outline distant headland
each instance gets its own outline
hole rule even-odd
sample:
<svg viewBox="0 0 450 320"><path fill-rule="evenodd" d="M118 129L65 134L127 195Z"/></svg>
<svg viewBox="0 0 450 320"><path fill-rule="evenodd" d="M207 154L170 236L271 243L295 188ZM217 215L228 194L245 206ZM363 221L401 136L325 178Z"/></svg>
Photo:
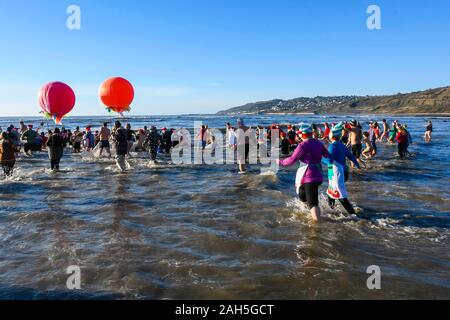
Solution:
<svg viewBox="0 0 450 320"><path fill-rule="evenodd" d="M260 114L358 114L397 114L420 115L443 115L450 116L450 86L445 87L416 92L411 93L381 96L344 96L324 97L320 96L313 98L302 97L289 100L274 99L274 100L251 103L226 110L218 112L219 115Z"/></svg>

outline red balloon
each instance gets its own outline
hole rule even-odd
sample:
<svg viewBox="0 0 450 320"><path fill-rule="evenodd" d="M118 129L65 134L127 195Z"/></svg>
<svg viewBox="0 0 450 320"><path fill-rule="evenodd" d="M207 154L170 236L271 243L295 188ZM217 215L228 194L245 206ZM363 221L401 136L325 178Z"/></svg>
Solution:
<svg viewBox="0 0 450 320"><path fill-rule="evenodd" d="M114 111L118 113L122 113L125 111L129 111L130 106L134 99L134 89L131 83L127 80L123 78L118 77L114 77L107 80L101 85L99 92L99 97L103 104L107 106L108 109Z"/></svg>
<svg viewBox="0 0 450 320"><path fill-rule="evenodd" d="M61 82L53 82L47 84L41 88L38 96L38 100L39 104L45 115L54 119L56 124L59 124L64 116L66 116L73 108L75 104L76 99L74 91L67 85Z"/></svg>

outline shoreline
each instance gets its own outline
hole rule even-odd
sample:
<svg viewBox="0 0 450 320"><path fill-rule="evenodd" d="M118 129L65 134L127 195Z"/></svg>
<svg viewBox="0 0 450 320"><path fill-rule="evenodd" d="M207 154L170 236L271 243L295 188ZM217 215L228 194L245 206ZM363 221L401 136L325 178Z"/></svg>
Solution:
<svg viewBox="0 0 450 320"><path fill-rule="evenodd" d="M448 113L394 113L390 114L386 113L334 113L330 114L326 113L263 113L259 114L253 113L231 114L202 114L158 115L131 115L121 118L120 116L102 115L92 115L94 116L85 115L69 116L64 119L87 118L109 118L126 119L137 118L160 117L174 117L187 116L191 117L196 116L201 117L206 116L229 117L256 116L363 116L408 117L441 117L445 118L450 117L450 112ZM27 118L45 121L45 119L39 116L34 116L32 115L28 116L19 115L17 116L1 116L0 119L8 119Z"/></svg>
<svg viewBox="0 0 450 320"><path fill-rule="evenodd" d="M325 113L262 113L258 114L254 113L243 113L241 114L221 114L216 116L236 116L234 117L243 116L290 116L288 115L295 116L300 116L304 115L313 116L377 116L394 117L398 116L399 117L450 117L450 113L390 113L392 114L386 113L335 113L331 114Z"/></svg>

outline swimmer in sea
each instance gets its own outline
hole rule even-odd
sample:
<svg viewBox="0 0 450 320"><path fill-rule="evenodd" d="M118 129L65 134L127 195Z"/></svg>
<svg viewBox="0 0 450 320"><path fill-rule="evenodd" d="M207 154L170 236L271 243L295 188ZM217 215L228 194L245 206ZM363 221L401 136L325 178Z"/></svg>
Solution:
<svg viewBox="0 0 450 320"><path fill-rule="evenodd" d="M370 136L370 140L372 144L373 150L371 156L374 157L376 156L378 150L377 149L377 141L379 141L380 135L381 137L379 126L377 122L376 121L372 123L369 131Z"/></svg>
<svg viewBox="0 0 450 320"><path fill-rule="evenodd" d="M123 172L125 171L127 167L125 158L128 153L128 152L127 129L123 128L120 122L116 120L115 125L112 133L112 137L114 140L116 152L116 163L119 169Z"/></svg>
<svg viewBox="0 0 450 320"><path fill-rule="evenodd" d="M8 177L12 175L13 173L13 169L16 161L15 152L16 150L13 142L9 137L9 136L8 132L2 132L1 134L0 149L0 163L2 167L4 174Z"/></svg>
<svg viewBox="0 0 450 320"><path fill-rule="evenodd" d="M30 124L27 130L23 132L20 139L26 141L24 145L24 149L25 155L30 156L32 156L32 152L37 150L36 139L38 135L38 133L34 130L33 129L33 125Z"/></svg>
<svg viewBox="0 0 450 320"><path fill-rule="evenodd" d="M150 158L151 158L150 163L152 165L157 164L157 154L158 148L161 143L161 137L158 132L156 127L155 126L151 126L150 131L147 138L146 144L147 144L149 148Z"/></svg>
<svg viewBox="0 0 450 320"><path fill-rule="evenodd" d="M432 137L433 127L432 121L429 121L426 128L425 136L425 140L426 142L430 142L432 141Z"/></svg>
<svg viewBox="0 0 450 320"><path fill-rule="evenodd" d="M383 142L384 139L389 140L389 134L390 128L388 123L386 119L384 119L382 120L383 126L383 132L379 138L379 142Z"/></svg>
<svg viewBox="0 0 450 320"><path fill-rule="evenodd" d="M398 152L400 159L404 159L406 156L407 152L408 140L408 136L406 131L404 127L403 126L399 126L399 131L395 139L398 143Z"/></svg>
<svg viewBox="0 0 450 320"><path fill-rule="evenodd" d="M398 133L398 125L396 121L394 122L393 122L392 126L389 132L389 140L388 140L391 144L395 144L396 140L396 137Z"/></svg>
<svg viewBox="0 0 450 320"><path fill-rule="evenodd" d="M86 133L85 133L83 138L84 146L86 151L91 151L95 146L95 139L94 135L91 130L91 127L87 127L86 129Z"/></svg>
<svg viewBox="0 0 450 320"><path fill-rule="evenodd" d="M363 143L364 143L366 147L362 152L362 154L366 160L373 157L372 153L373 155L374 148L371 141L369 132L364 132L363 135Z"/></svg>
<svg viewBox="0 0 450 320"><path fill-rule="evenodd" d="M111 157L110 144L109 139L111 135L111 131L108 127L108 123L106 122L105 122L102 127L99 134L100 138L100 156L102 156L104 149L109 159Z"/></svg>
<svg viewBox="0 0 450 320"><path fill-rule="evenodd" d="M336 170L338 175L344 175L342 176L336 177L336 185L331 184L327 191L329 208L335 209L335 201L338 199L347 212L352 215L356 214L353 207L348 199L347 191L344 184L347 182L349 175L349 169L346 163L346 159L348 159L360 170L360 166L352 152L340 141L342 134L343 122L333 127L329 136L331 143L328 148L329 158L323 161L328 164L332 174L334 175Z"/></svg>
<svg viewBox="0 0 450 320"><path fill-rule="evenodd" d="M295 186L301 202L305 203L309 207L312 219L317 222L321 219L321 211L319 205L319 187L324 181L321 163L323 157L328 158L329 156L329 152L319 140L313 138L313 130L311 125L302 125L301 128L303 141L296 149L292 156L282 160L278 160L279 165L283 167L292 166L298 162L302 163L297 173L296 182Z"/></svg>
<svg viewBox="0 0 450 320"><path fill-rule="evenodd" d="M408 127L405 123L404 128L407 136L407 140L406 153L407 155L411 156L411 155L408 150L409 146L413 144L413 141L412 136L408 129Z"/></svg>
<svg viewBox="0 0 450 320"><path fill-rule="evenodd" d="M245 126L244 121L241 117L237 121L237 132L236 136L237 146L237 156L239 168L239 173L243 174L247 172L246 163L247 165L249 155L250 147L250 139L248 134L247 134L250 129L249 127Z"/></svg>
<svg viewBox="0 0 450 320"><path fill-rule="evenodd" d="M290 155L290 143L288 138L286 134L287 133L283 133L285 132L281 133L281 152L282 156L286 156Z"/></svg>
<svg viewBox="0 0 450 320"><path fill-rule="evenodd" d="M128 123L126 126L127 141L128 145L127 149L127 153L130 157L130 153L133 147L135 139L136 133L131 128L131 124Z"/></svg>
<svg viewBox="0 0 450 320"><path fill-rule="evenodd" d="M60 129L59 128L55 128L54 133L50 135L50 136L46 144L48 150L48 154L51 166L51 170L54 171L59 171L60 165L60 161L63 155L65 145L64 140L60 133Z"/></svg>
<svg viewBox="0 0 450 320"><path fill-rule="evenodd" d="M362 150L362 137L363 139L362 129L359 123L355 120L354 120L349 123L351 124L344 127L348 132L349 130L349 143L350 143L353 154L359 163L365 165L364 161L361 160ZM353 163L352 162L352 167L354 167Z"/></svg>

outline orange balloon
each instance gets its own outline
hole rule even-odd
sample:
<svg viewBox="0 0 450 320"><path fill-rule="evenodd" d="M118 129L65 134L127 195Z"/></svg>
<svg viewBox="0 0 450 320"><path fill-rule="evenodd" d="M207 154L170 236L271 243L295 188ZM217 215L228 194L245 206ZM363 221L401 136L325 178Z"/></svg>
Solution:
<svg viewBox="0 0 450 320"><path fill-rule="evenodd" d="M118 77L114 77L107 80L101 85L99 92L99 97L103 104L107 106L108 109L114 111L118 113L122 113L129 110L130 106L134 99L134 89L131 83L127 80L123 78Z"/></svg>

